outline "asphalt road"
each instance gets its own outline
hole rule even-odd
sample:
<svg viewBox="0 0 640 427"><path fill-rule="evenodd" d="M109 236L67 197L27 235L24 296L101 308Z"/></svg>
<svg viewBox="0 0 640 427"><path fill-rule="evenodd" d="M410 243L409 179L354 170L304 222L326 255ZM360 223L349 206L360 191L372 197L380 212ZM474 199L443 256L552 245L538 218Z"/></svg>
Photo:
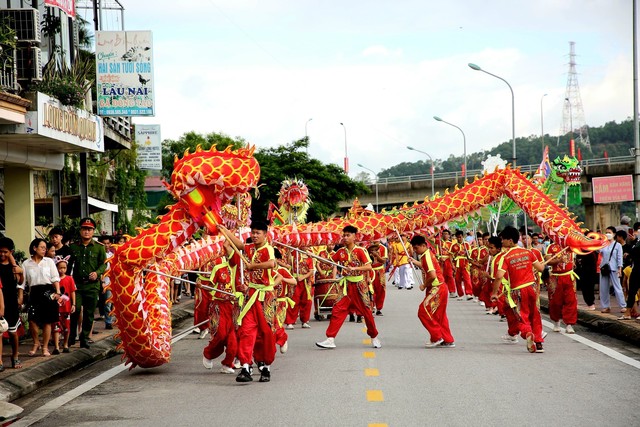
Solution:
<svg viewBox="0 0 640 427"><path fill-rule="evenodd" d="M25 408L23 420L13 425L64 426L173 426L194 425L277 426L368 426L377 425L400 426L490 426L510 425L531 426L638 425L638 400L640 372L640 349L610 338L590 333L577 326L576 339L548 330L544 354L529 354L522 339L519 344L503 344L500 338L507 326L473 302L449 300L448 313L457 348L423 348L428 336L415 315L423 294L417 290L398 290L390 286L383 317L376 317L383 348L371 349L363 324L345 323L336 340L337 350L320 350L313 343L323 339L327 322L311 322L312 328L289 331L289 352L277 356L270 383L259 383L237 384L234 375L218 373L219 360L211 372L201 365L201 351L206 343L192 334L175 343L171 363L159 368L124 370L116 358L96 364L15 403Z"/></svg>

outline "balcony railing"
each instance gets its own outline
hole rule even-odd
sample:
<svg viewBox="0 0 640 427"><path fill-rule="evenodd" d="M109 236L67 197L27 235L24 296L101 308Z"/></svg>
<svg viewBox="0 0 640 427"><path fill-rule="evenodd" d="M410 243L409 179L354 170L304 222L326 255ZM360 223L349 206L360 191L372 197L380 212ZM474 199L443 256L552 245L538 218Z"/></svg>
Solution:
<svg viewBox="0 0 640 427"><path fill-rule="evenodd" d="M17 92L19 89L19 85L17 81L17 61L16 50L12 48L11 54L4 56L5 55L0 56L0 90L11 92Z"/></svg>

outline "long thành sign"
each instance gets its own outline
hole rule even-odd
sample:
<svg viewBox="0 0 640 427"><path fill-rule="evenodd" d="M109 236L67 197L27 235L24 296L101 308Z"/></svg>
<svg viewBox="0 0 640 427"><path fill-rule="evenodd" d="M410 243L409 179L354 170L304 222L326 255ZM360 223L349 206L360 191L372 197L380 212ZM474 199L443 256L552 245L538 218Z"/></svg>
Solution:
<svg viewBox="0 0 640 427"><path fill-rule="evenodd" d="M596 177L592 178L593 200L594 204L601 204L621 202L634 200L633 181L633 175L620 175L618 176Z"/></svg>
<svg viewBox="0 0 640 427"><path fill-rule="evenodd" d="M98 114L102 116L154 116L154 108L153 47L151 31L97 31L96 37L97 87L97 94Z"/></svg>

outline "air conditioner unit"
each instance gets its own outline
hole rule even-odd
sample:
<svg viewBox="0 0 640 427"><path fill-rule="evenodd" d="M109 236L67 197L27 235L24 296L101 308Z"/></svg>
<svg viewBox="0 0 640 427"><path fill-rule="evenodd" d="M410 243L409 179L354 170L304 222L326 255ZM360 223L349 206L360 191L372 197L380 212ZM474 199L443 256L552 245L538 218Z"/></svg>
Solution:
<svg viewBox="0 0 640 427"><path fill-rule="evenodd" d="M43 72L41 50L40 48L32 47L22 47L17 49L17 70L18 80L27 80L40 81L43 77Z"/></svg>
<svg viewBox="0 0 640 427"><path fill-rule="evenodd" d="M29 9L0 9L0 19L8 21L8 25L15 31L19 42L34 42L41 43L41 37L39 11L36 9L31 8Z"/></svg>

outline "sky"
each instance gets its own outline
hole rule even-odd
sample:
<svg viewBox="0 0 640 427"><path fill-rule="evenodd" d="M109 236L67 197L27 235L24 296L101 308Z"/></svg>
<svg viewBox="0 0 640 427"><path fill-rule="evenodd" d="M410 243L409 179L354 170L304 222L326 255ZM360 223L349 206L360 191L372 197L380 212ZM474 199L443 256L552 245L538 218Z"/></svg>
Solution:
<svg viewBox="0 0 640 427"><path fill-rule="evenodd" d="M134 118L136 124L161 124L162 139L176 139L186 132L220 132L247 140L259 148L280 146L309 135L309 156L342 166L346 148L352 177L363 171L359 163L376 173L399 163L426 159L424 155L405 149L410 145L440 159L464 153L461 131L433 119L435 115L462 128L466 136L467 154L488 149L511 139L511 92L503 81L467 66L472 62L509 82L515 94L515 136L523 136L560 133L569 66L569 41L575 42L577 75L586 124L593 127L633 117L632 1L626 0L460 0L444 1L422 0L295 0L119 0L124 6L124 29L153 31L156 117ZM104 12L104 30L121 30L120 13ZM88 10L78 12L90 19Z"/></svg>

